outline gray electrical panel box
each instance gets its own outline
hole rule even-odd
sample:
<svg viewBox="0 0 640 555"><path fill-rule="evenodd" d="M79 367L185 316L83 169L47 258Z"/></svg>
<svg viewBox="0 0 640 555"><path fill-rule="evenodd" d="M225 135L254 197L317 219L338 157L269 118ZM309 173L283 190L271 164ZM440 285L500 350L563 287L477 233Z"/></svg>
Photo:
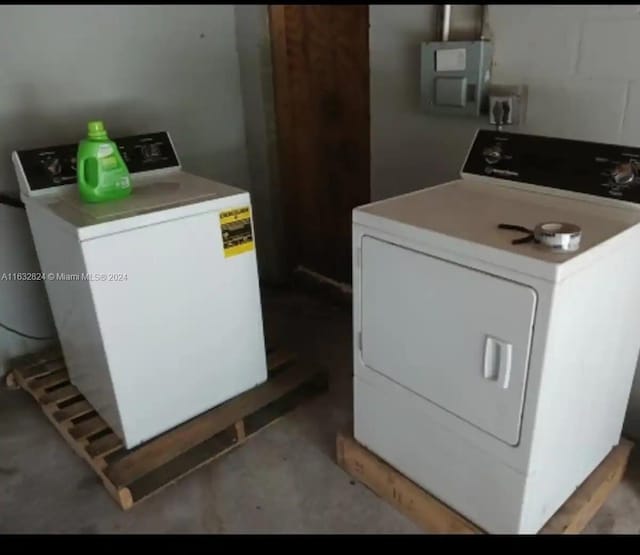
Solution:
<svg viewBox="0 0 640 555"><path fill-rule="evenodd" d="M429 113L446 115L479 116L488 110L488 93L492 55L492 44L487 41L449 41L439 42L421 43L421 105L423 110Z"/></svg>

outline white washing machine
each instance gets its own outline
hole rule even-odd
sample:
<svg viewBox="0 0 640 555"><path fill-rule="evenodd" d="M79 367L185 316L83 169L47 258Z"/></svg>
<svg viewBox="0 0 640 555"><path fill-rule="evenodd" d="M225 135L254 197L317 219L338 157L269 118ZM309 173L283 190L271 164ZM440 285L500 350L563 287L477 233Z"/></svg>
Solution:
<svg viewBox="0 0 640 555"><path fill-rule="evenodd" d="M354 437L401 472L490 533L536 533L619 441L640 345L640 179L637 173L640 149L635 148L481 130L475 138L458 180L357 208L353 211L354 374ZM547 237L497 227L501 224L520 226L532 231L542 222L577 225L582 235L554 233ZM566 251L552 248L553 240L573 240Z"/></svg>
<svg viewBox="0 0 640 555"><path fill-rule="evenodd" d="M168 133L162 132L115 140L132 174L133 192L129 198L98 204L82 203L75 185L75 144L13 152L13 159L43 275L30 278L44 281L71 381L130 448L181 423L266 380L266 359L250 200L248 192L183 172Z"/></svg>

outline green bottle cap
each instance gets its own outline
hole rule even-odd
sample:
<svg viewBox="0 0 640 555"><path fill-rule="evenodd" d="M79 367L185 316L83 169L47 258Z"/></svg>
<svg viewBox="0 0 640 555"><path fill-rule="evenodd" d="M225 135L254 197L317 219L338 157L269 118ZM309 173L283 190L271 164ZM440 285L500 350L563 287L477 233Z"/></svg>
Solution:
<svg viewBox="0 0 640 555"><path fill-rule="evenodd" d="M107 134L102 121L90 121L88 124L88 138L93 139L99 140L108 139Z"/></svg>

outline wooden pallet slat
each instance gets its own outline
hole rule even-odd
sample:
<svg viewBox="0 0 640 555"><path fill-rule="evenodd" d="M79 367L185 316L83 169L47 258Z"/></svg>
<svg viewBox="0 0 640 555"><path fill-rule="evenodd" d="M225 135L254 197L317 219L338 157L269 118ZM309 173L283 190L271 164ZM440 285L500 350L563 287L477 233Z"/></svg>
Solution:
<svg viewBox="0 0 640 555"><path fill-rule="evenodd" d="M321 391L328 388L328 379L326 374L318 373L314 376L310 374L310 378L286 395L279 397L243 418L244 430L247 437L266 426L280 415L288 412L294 408L300 403L307 398L313 396L314 392Z"/></svg>
<svg viewBox="0 0 640 555"><path fill-rule="evenodd" d="M17 372L21 372L25 375L25 379L31 379L29 372L33 367L39 368L36 373L44 372L46 375L47 371L41 368L45 363L59 363L62 358L61 350L59 344L48 347L37 353L28 354L17 357L9 361L8 365L8 369L4 377L4 381L6 386L11 389L22 387L18 382Z"/></svg>
<svg viewBox="0 0 640 555"><path fill-rule="evenodd" d="M367 486L424 529L436 534L476 534L482 532L479 528L445 505L370 452L350 437L339 433L337 440L337 460L339 465L349 473Z"/></svg>
<svg viewBox="0 0 640 555"><path fill-rule="evenodd" d="M243 420L240 420L235 423L235 430L236 436L238 441L242 441L246 438L245 425Z"/></svg>
<svg viewBox="0 0 640 555"><path fill-rule="evenodd" d="M260 431L273 424L281 417L303 401L311 398L321 392L326 390L328 383L327 376L322 372L317 371L310 371L311 377L309 381L303 382L280 397L256 411L249 410L248 414L241 420L230 426L160 467L153 470L124 488L118 489L121 493L126 491L126 495L130 495L134 503L157 493L187 475L236 447ZM244 438L239 435L242 429L246 430ZM253 418L260 414L259 423ZM267 409L269 413L268 418L263 417Z"/></svg>
<svg viewBox="0 0 640 555"><path fill-rule="evenodd" d="M225 403L174 430L169 431L153 442L144 445L125 458L112 464L106 472L108 479L118 486L126 486L150 470L158 467L180 454L200 443L205 439L233 425L248 412L249 407L254 410L260 408L299 385L310 378L312 370L302 367L298 367L285 374L280 374L244 394Z"/></svg>
<svg viewBox="0 0 640 555"><path fill-rule="evenodd" d="M48 361L40 365L36 365L20 369L16 369L13 371L19 381L26 383L30 381L65 368L64 361L61 359L58 360Z"/></svg>
<svg viewBox="0 0 640 555"><path fill-rule="evenodd" d="M53 372L43 377L35 379L30 385L33 391L39 394L52 387L69 382L69 377L65 368Z"/></svg>
<svg viewBox="0 0 640 555"><path fill-rule="evenodd" d="M431 533L458 534L482 534L484 531L419 486L357 442L351 435L339 433L336 439L336 456L338 464L350 475L361 482L412 520L426 531ZM622 479L633 443L623 438L604 460L544 526L539 534L572 534L581 533Z"/></svg>
<svg viewBox="0 0 640 555"><path fill-rule="evenodd" d="M273 374L282 368L289 364L293 363L295 360L295 355L287 351L272 351L267 354L267 364L269 373Z"/></svg>
<svg viewBox="0 0 640 555"><path fill-rule="evenodd" d="M16 370L23 370L52 361L62 359L62 352L59 344L55 344L36 353L26 354L15 358L10 361L9 367L11 371Z"/></svg>
<svg viewBox="0 0 640 555"><path fill-rule="evenodd" d="M273 423L304 400L325 390L327 386L326 371L297 366L295 354L269 347L267 351L268 373L267 381L147 442L128 451L121 440L81 394L70 382L63 360L52 350L41 356L37 354L13 367L12 375L18 385L34 398L47 417L73 450L91 466L108 492L125 510L174 483L183 477L241 444L258 431ZM31 364L35 360L41 360L40 364Z"/></svg>
<svg viewBox="0 0 640 555"><path fill-rule="evenodd" d="M86 438L108 428L108 424L99 416L96 415L80 423L73 426L69 430L71 437L78 441Z"/></svg>
<svg viewBox="0 0 640 555"><path fill-rule="evenodd" d="M62 424L68 421L79 417L94 411L93 406L84 399L75 402L64 408L56 410L52 414L53 419L58 423Z"/></svg>
<svg viewBox="0 0 640 555"><path fill-rule="evenodd" d="M42 393L39 397L39 402L43 405L48 405L68 400L81 395L77 388L72 385L68 385L52 391Z"/></svg>
<svg viewBox="0 0 640 555"><path fill-rule="evenodd" d="M124 447L122 440L115 434L111 432L112 433L90 442L86 447L86 452L91 459L98 459Z"/></svg>
<svg viewBox="0 0 640 555"><path fill-rule="evenodd" d="M214 457L219 456L237 445L238 441L233 428L227 428L206 440L194 448L184 452L165 464L139 477L125 488L120 488L127 491L132 500L138 501L158 492L174 483L188 473L196 470L211 461Z"/></svg>

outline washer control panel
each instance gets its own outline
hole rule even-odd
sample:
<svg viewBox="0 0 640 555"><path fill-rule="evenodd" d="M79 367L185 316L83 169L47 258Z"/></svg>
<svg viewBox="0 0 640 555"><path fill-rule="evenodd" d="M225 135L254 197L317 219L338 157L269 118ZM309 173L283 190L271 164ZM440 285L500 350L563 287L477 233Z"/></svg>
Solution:
<svg viewBox="0 0 640 555"><path fill-rule="evenodd" d="M490 176L563 190L623 200L640 204L640 148L609 144L485 130L479 130L463 167L463 173Z"/></svg>
<svg viewBox="0 0 640 555"><path fill-rule="evenodd" d="M68 144L35 149L16 151L30 189L34 191L76 183L76 157L78 144ZM158 132L112 139L117 145L124 160L131 174L179 166L177 155L167 132Z"/></svg>

